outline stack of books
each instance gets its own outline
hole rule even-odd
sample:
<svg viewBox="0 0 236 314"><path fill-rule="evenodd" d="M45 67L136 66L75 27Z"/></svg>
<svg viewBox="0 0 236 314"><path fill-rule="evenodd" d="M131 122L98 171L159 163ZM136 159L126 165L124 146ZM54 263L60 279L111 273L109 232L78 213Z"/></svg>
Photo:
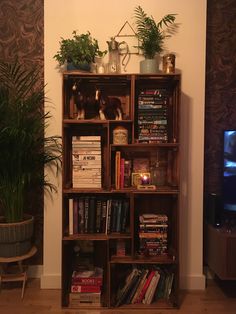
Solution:
<svg viewBox="0 0 236 314"><path fill-rule="evenodd" d="M167 255L167 247L168 241L167 237L168 233L168 219L167 215L161 214L144 214L139 216L139 228L140 250L140 254L146 256L152 256Z"/></svg>
<svg viewBox="0 0 236 314"><path fill-rule="evenodd" d="M90 270L73 271L71 281L71 291L69 295L69 303L70 307L74 307L74 308L82 306L101 306L101 292L103 280L103 269L98 267L94 267L94 269Z"/></svg>
<svg viewBox="0 0 236 314"><path fill-rule="evenodd" d="M139 142L144 143L164 143L168 141L168 99L166 90L154 89L140 91L138 99L138 138Z"/></svg>
<svg viewBox="0 0 236 314"><path fill-rule="evenodd" d="M72 139L72 182L73 188L101 188L102 184L101 183L101 136L73 136Z"/></svg>

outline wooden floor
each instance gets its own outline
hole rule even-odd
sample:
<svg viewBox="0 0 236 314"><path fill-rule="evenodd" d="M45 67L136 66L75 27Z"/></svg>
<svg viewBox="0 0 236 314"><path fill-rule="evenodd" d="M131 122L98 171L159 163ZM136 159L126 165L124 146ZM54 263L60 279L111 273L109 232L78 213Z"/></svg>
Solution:
<svg viewBox="0 0 236 314"><path fill-rule="evenodd" d="M39 285L39 280L35 280L29 279L26 287L24 299L21 301L21 290L20 286L11 287L14 283L4 285L0 293L0 313L3 314L59 314L109 314L112 312L108 310L99 311L92 309L90 311L61 309L60 302L60 290L40 290ZM138 310L123 311L119 309L112 311L113 314L125 314L129 313L134 314L175 314L173 313L183 314L236 314L236 282L222 287L215 283L216 282L212 280L207 282L207 287L205 291L199 291L182 293L182 303L180 309L147 311L136 311Z"/></svg>

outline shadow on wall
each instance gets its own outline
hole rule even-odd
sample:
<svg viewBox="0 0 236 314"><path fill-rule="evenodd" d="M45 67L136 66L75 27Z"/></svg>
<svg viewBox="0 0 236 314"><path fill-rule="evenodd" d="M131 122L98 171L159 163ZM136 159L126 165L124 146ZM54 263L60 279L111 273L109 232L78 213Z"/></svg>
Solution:
<svg viewBox="0 0 236 314"><path fill-rule="evenodd" d="M190 271L191 258L193 258L188 254L185 253L189 251L190 245L190 230L191 224L189 223L190 217L191 219L189 210L190 206L190 201L189 188L191 185L191 178L190 167L191 153L190 149L191 127L190 129L191 121L191 110L192 103L191 98L187 95L181 92L181 110L180 114L181 118L180 123L180 141L181 145L180 150L180 174L181 172L180 181L181 185L180 206L180 216L179 218L181 222L179 231L180 243L180 277L186 278L186 276ZM180 286L186 287L188 283L180 281ZM185 131L188 130L188 132Z"/></svg>

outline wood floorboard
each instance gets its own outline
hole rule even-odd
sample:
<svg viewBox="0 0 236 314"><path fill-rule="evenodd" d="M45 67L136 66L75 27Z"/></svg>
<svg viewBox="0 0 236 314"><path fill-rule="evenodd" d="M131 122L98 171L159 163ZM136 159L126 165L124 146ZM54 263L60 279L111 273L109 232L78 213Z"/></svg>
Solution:
<svg viewBox="0 0 236 314"><path fill-rule="evenodd" d="M107 309L102 311L94 309L89 310L62 309L60 305L60 290L40 290L39 279L29 279L26 287L24 299L21 299L21 286L10 283L4 283L0 293L0 313L3 314L71 314L141 314L201 314L236 314L236 283L230 283L223 285L223 286L213 280L208 281L206 290L202 291L181 292L181 304L180 309L163 310L159 309L147 311L143 310L123 310L119 309L111 311Z"/></svg>

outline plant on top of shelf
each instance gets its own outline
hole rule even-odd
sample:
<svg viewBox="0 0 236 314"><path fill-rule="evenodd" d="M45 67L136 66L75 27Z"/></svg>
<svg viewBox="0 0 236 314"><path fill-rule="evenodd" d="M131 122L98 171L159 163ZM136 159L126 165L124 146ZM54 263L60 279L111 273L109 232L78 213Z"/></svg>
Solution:
<svg viewBox="0 0 236 314"><path fill-rule="evenodd" d="M78 35L76 31L72 31L73 36L71 39L67 39L61 38L59 51L53 56L58 62L60 66L66 63L75 67L82 70L89 71L91 63L93 63L96 56L104 56L107 52L99 50L98 41L92 37L90 32Z"/></svg>
<svg viewBox="0 0 236 314"><path fill-rule="evenodd" d="M176 19L175 14L166 14L158 23L154 20L153 16L148 16L142 8L141 6L137 6L134 11L135 15L136 23L136 31L139 42L138 48L141 49L146 60L150 60L154 61L155 56L163 51L163 46L165 38L170 37L175 32L176 28L175 19ZM168 32L168 33L164 31L164 26Z"/></svg>

